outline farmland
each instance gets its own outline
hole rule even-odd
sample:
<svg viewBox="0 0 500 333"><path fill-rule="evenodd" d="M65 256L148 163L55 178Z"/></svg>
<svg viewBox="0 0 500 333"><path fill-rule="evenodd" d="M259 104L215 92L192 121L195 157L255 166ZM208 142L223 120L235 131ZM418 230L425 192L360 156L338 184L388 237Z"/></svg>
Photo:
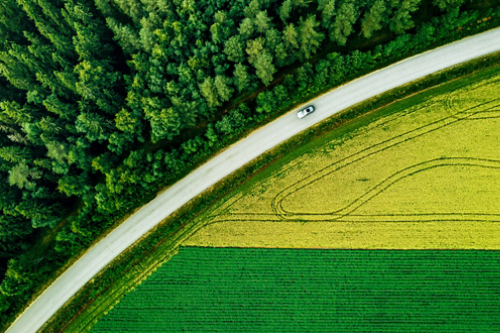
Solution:
<svg viewBox="0 0 500 333"><path fill-rule="evenodd" d="M309 187L325 186L328 177L327 167L356 153L355 139L364 136L364 142L370 142L374 153L369 153L365 158L372 158L399 145L406 150L392 156L397 159L408 158L419 152L418 147L411 149L404 143L439 132L439 128L420 135L407 135L408 140L375 151L376 145L411 131L417 125L428 126L431 115L434 122L446 117L450 110L451 100L458 101L460 94L466 94L483 104L491 101L491 97L498 93L496 86L500 71L498 66L455 80L448 79L446 83L392 103L379 109L364 105L359 106L364 116L325 133L325 126L314 132L318 137L306 133L293 141L300 144L283 146L286 152L272 162L232 192L215 197L213 205L187 218L181 232L172 237L165 232L165 242L159 245L153 254L149 252L135 260L124 260L129 271L106 274L106 281L113 281L113 289L102 288L103 279L96 279L85 294L80 295L83 304L88 304L81 315L78 307L73 308L56 331L85 332L110 311L96 327L96 331L130 331L178 330L210 331L211 324L195 319L188 319L193 326L166 326L163 317L169 318L165 309L165 301L178 310L182 307L182 300L197 305L199 295L194 289L178 291L171 290L163 269L175 269L178 284L197 284L181 274L177 267L169 265L175 260L190 261L190 257L184 257L186 247L180 247L180 255L174 255L181 244L194 246L219 247L257 247L354 249L498 249L498 224L495 220L495 202L484 193L495 182L492 176L482 181L480 188L472 183L441 183L447 191L452 190L464 197L462 192L474 190L482 197L484 211L477 214L453 214L453 198L446 200L446 193L434 197L449 205L450 210L418 215L401 213L363 215L356 212L343 215L331 211L319 212L327 217L294 211L286 199L281 200L277 194L295 186L309 176L326 175ZM474 115L467 111L462 114L453 113L458 125L467 122L474 125L478 135L495 135L496 128L486 123L495 120L495 103L489 103L493 106ZM437 136L444 148L428 146L431 158L442 159L435 152L451 146L452 158L463 158L465 149L460 150L448 142L451 137ZM477 169L495 170L494 153L485 148L476 152L484 154ZM135 312L126 312L119 302L126 293L128 300L134 296ZM391 189L413 175L425 174L425 170L418 173L409 171L407 175L396 171L396 175L402 175ZM157 282L147 296L140 296L144 291L143 286L153 279ZM217 304L223 307L224 290L220 288L219 302L211 307L224 314L225 308L216 308ZM460 163L449 168L459 168L455 173L459 179L467 179L469 173L460 172ZM482 204L478 200L465 203L464 208L472 209ZM498 141L476 142L477 146L488 144L493 151ZM201 275L198 266L190 268L189 276ZM443 310L457 318L466 318L466 314ZM375 252L409 254L417 251L394 251ZM342 189L338 197L350 195L349 189ZM474 251L443 251L458 254L470 254ZM359 178L361 183L371 183L365 174ZM455 141L466 143L463 131ZM149 326L138 327L137 321L147 321ZM475 255L488 254L495 255L496 251L479 252ZM210 258L200 255L193 263ZM442 128L454 126L449 119ZM171 292L170 296L161 294L166 288ZM428 170L440 169L427 163ZM214 275L206 278L213 281L220 278ZM337 302L349 302L342 295ZM286 211L274 211L274 207L281 207ZM448 297L447 290L442 289L443 297ZM357 209L375 201L371 199ZM235 315L227 311L224 315L230 317ZM312 207L319 204L309 199ZM434 186L432 181L421 185ZM348 166L354 167L362 158ZM398 208L394 203L386 208ZM154 315L149 312L153 309L158 310ZM492 286L491 293L499 292ZM435 288L445 288L437 283ZM259 325L259 320L255 319L254 325ZM349 253L333 249L337 253ZM488 111L490 118L483 117ZM314 163L305 164L314 158ZM137 287L137 292L128 293ZM433 100L437 104L428 106ZM447 112L439 109L440 104ZM323 199L320 194L315 200ZM281 279L289 280L284 274Z"/></svg>
<svg viewBox="0 0 500 333"><path fill-rule="evenodd" d="M500 150L500 98L500 74L496 73L485 79L465 84L456 83L455 89L446 86L400 101L380 110L370 119L362 119L330 133L300 149L299 153L262 174L259 182L253 182L237 190L209 214L200 218L202 227L183 244L193 246L213 246L311 248L459 249L500 249L500 160L498 154Z"/></svg>
<svg viewBox="0 0 500 333"><path fill-rule="evenodd" d="M120 294L152 272L143 257L161 247L154 239L160 239L171 247L170 255L192 230L178 220L191 218L173 212L201 192L193 191L187 197L170 190L176 186L192 190L179 182L187 174L203 175L197 169L207 162L217 164L222 161L212 158L251 132L280 117L302 103L361 76L417 54L500 25L499 5L489 0L381 0L267 1L263 0L131 1L23 1L5 0L0 7L0 90L1 128L0 167L2 176L0 270L0 330L34 332L58 310L64 329L81 313L91 308L98 314L97 299L108 293L115 293L107 304L115 304ZM473 42L444 48L442 61L427 61L428 54L410 66L416 77L395 68L394 73L408 81L455 64L497 51L498 30L475 37ZM217 189L188 203L204 200L206 204L197 206L193 216L231 189L215 182L223 178L204 176ZM302 212L286 213L294 194L284 193L285 199L272 204L275 215L310 221ZM145 236L153 249L131 244L164 220L160 230L176 237L165 237L156 230ZM164 197L174 198L178 206L163 201L172 211L151 208L162 201L155 198L164 190ZM341 93L345 99L359 102L374 95L357 94L363 90L355 87L354 94ZM147 262L159 266L168 256L154 257ZM390 75L384 75L394 86L404 84ZM134 274L138 276L121 285L117 280ZM262 156L259 160L262 167L274 157ZM349 108L336 100L336 111ZM232 171L244 164L240 158ZM382 88L381 79L371 86ZM426 88L441 80L430 80ZM338 123L347 121L344 112ZM62 307L70 298L72 306ZM475 52L455 52L456 48ZM222 171L222 163L213 170ZM278 125L286 133L288 128Z"/></svg>
<svg viewBox="0 0 500 333"><path fill-rule="evenodd" d="M500 273L500 253L496 251L335 250L261 249L205 248L185 247L133 292L129 293L116 307L93 328L92 332L178 332L182 331L203 332L310 332L318 331L355 332L485 332L500 324L500 286L498 280Z"/></svg>

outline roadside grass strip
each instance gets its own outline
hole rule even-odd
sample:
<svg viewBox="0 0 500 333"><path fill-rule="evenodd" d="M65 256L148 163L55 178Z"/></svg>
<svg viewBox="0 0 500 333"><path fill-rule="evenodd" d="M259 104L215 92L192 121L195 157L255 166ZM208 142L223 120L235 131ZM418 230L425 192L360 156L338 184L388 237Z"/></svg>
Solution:
<svg viewBox="0 0 500 333"><path fill-rule="evenodd" d="M379 117L370 119L363 118L329 133L316 142L312 142L301 149L301 154L287 159L262 173L259 180L249 182L229 196L223 205L200 217L200 229L182 245L201 246L313 248L420 249L500 249L500 130L500 74L496 73L488 78L449 89L445 85L432 91L416 95L376 111Z"/></svg>
<svg viewBox="0 0 500 333"><path fill-rule="evenodd" d="M210 248L182 247L176 255L134 291L130 293L93 328L92 332L288 332L491 332L500 326L500 251L491 251L339 250L257 249Z"/></svg>

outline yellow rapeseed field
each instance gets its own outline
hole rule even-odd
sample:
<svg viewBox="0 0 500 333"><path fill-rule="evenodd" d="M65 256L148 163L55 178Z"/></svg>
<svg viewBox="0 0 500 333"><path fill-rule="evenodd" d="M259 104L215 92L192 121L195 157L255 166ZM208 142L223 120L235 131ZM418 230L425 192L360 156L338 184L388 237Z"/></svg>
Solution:
<svg viewBox="0 0 500 333"><path fill-rule="evenodd" d="M335 135L310 149L300 156L277 167L265 178L233 193L224 199L207 214L200 217L200 226L183 245L210 246L319 248L461 249L500 249L500 74L447 93L419 99L416 105L402 108L367 123L363 123L346 133Z"/></svg>

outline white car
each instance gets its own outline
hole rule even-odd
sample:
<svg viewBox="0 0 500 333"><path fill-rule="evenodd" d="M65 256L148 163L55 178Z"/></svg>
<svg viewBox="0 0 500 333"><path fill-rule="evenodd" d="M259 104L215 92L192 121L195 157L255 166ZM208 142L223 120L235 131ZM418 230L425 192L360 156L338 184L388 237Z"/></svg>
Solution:
<svg viewBox="0 0 500 333"><path fill-rule="evenodd" d="M315 109L313 105L311 105L301 110L297 113L298 118L302 118L315 111Z"/></svg>

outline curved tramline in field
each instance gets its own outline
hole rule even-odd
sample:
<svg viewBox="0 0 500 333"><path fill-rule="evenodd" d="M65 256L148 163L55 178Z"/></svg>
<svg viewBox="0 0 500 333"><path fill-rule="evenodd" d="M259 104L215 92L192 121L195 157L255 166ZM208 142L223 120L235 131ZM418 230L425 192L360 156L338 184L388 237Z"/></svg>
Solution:
<svg viewBox="0 0 500 333"><path fill-rule="evenodd" d="M327 140L310 148L301 155L269 171L265 180L237 191L220 207L200 218L200 228L194 235L185 241L185 245L214 246L368 248L407 248L424 249L429 248L500 249L500 203L497 199L500 194L500 135L498 131L500 124L500 75L496 74L488 79L466 85L456 90L425 96L415 96L378 112L384 115L371 122L357 121L349 130L332 132Z"/></svg>

